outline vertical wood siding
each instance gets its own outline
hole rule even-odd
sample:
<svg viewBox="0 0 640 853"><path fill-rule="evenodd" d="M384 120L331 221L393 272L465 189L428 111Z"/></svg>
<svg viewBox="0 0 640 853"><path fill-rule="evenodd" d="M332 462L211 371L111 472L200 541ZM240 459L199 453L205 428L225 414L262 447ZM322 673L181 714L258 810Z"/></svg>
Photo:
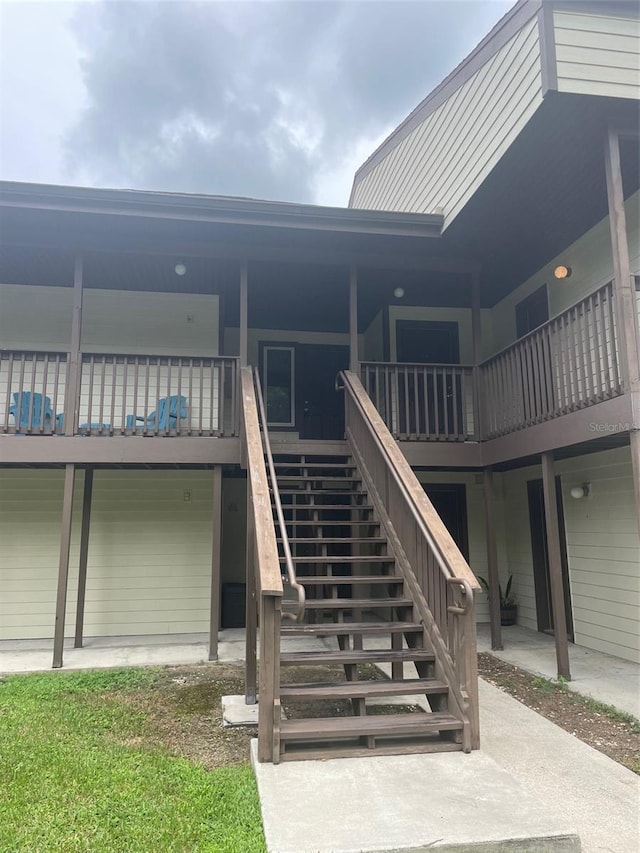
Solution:
<svg viewBox="0 0 640 853"><path fill-rule="evenodd" d="M432 213L438 208L444 208L445 226L450 223L486 177L542 102L540 51L536 19L528 23L478 71L392 150L384 159L355 186L352 207Z"/></svg>
<svg viewBox="0 0 640 853"><path fill-rule="evenodd" d="M172 471L100 470L95 473L88 567L85 624L85 636L109 636L203 632L208 629L211 550L212 487L210 471ZM62 471L2 469L0 479L0 639L52 637L53 628L63 484ZM77 474L66 630L67 636L73 636L77 580L82 474ZM184 501L184 491L190 492L190 501Z"/></svg>
<svg viewBox="0 0 640 853"><path fill-rule="evenodd" d="M567 548L575 638L577 644L640 663L640 543L636 527L631 461L628 448L624 447L555 463L562 482ZM537 631L537 625L527 490L527 481L541 478L540 467L532 467L502 474L508 571L514 574L514 589L519 603L518 622L524 627ZM569 496L571 488L586 482L591 483L591 496L577 501Z"/></svg>
<svg viewBox="0 0 640 853"><path fill-rule="evenodd" d="M639 99L640 95L640 23L638 19L561 11L553 12L558 87L561 92L621 98Z"/></svg>

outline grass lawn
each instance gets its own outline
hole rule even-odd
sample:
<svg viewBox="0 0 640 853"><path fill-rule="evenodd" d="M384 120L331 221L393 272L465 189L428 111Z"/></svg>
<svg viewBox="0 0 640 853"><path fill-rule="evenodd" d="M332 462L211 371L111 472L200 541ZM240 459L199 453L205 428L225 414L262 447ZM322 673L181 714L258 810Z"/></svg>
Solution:
<svg viewBox="0 0 640 853"><path fill-rule="evenodd" d="M243 763L205 768L207 762L183 757L163 731L174 716L184 736L191 722L180 709L180 679L170 678L166 670L123 669L117 670L21 676L0 679L0 852L5 853L57 851L64 853L178 853L252 853L265 850L257 791L243 748ZM212 740L221 738L218 711L212 707L206 720ZM202 716L192 722L200 728L202 742ZM162 716L156 716L155 707L162 707ZM210 693L211 703L220 698Z"/></svg>

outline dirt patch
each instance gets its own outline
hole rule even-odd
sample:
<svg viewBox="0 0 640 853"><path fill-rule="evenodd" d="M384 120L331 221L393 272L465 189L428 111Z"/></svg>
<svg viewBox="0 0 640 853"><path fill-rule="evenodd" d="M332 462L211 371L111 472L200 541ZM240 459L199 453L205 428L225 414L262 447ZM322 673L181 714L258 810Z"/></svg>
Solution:
<svg viewBox="0 0 640 853"><path fill-rule="evenodd" d="M500 660L488 653L479 653L478 658L478 671L481 676L579 739L640 775L640 723L631 716L571 691L565 685L535 676Z"/></svg>
<svg viewBox="0 0 640 853"><path fill-rule="evenodd" d="M202 764L208 769L246 763L248 759L250 739L258 734L255 727L222 727L221 696L244 693L244 671L242 667L218 663L164 668L155 685L147 690L117 695L117 699L132 704L146 716L149 722L146 741L155 745L162 745L172 753Z"/></svg>

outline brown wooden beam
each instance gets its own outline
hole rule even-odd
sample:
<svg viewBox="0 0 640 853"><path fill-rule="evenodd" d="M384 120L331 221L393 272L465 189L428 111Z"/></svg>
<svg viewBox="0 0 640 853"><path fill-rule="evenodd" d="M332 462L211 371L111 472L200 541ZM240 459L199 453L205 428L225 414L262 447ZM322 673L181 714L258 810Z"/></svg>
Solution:
<svg viewBox="0 0 640 853"><path fill-rule="evenodd" d="M83 648L83 634L87 571L88 553L93 484L93 468L86 468L84 474L84 481L79 561L79 568L76 613L75 637L74 648Z"/></svg>
<svg viewBox="0 0 640 853"><path fill-rule="evenodd" d="M632 464L632 472L634 485L636 512L636 518L639 536L640 534L640 424L636 424L637 428L631 431L630 436L630 448Z"/></svg>
<svg viewBox="0 0 640 853"><path fill-rule="evenodd" d="M241 367L247 366L248 362L248 264L244 260L241 265L240 276L239 336L239 358Z"/></svg>
<svg viewBox="0 0 640 853"><path fill-rule="evenodd" d="M635 285L631 275L620 154L619 138L617 132L610 128L605 139L605 167L614 276L614 288L617 328L622 374L626 390L632 393L637 392L640 386L640 332L638 328Z"/></svg>
<svg viewBox="0 0 640 853"><path fill-rule="evenodd" d="M72 517L75 477L75 465L68 464L65 471L59 564L54 635L53 661L52 668L60 668L63 664L63 653L68 580Z"/></svg>
<svg viewBox="0 0 640 853"><path fill-rule="evenodd" d="M221 568L222 528L222 469L220 465L213 468L213 493L212 542L212 559L211 582L210 613L209 644L209 660L218 660L218 637L220 617L220 590Z"/></svg>
<svg viewBox="0 0 640 853"><path fill-rule="evenodd" d="M255 704L257 700L257 633L258 611L256 579L255 550L255 529L250 482L249 476L247 482L246 554L246 635L245 658L245 704Z"/></svg>
<svg viewBox="0 0 640 853"><path fill-rule="evenodd" d="M472 332L474 356L473 383L474 435L479 441L483 434L482 399L481 388L481 372L479 366L483 360L482 337L480 284L479 274L475 273L472 278Z"/></svg>
<svg viewBox="0 0 640 853"><path fill-rule="evenodd" d="M358 277L356 265L351 265L350 270L349 295L349 318L350 340L350 370L358 375L359 371L358 324Z"/></svg>
<svg viewBox="0 0 640 853"><path fill-rule="evenodd" d="M96 465L106 464L237 464L240 459L240 438L174 437L145 437L144 441L132 436L76 436L72 437L52 436L32 436L0 435L0 464L65 464L70 463Z"/></svg>
<svg viewBox="0 0 640 853"><path fill-rule="evenodd" d="M568 646L564 591L562 573L562 561L556 485L553 454L548 452L542 454L543 487L550 581L558 676L571 680Z"/></svg>
<svg viewBox="0 0 640 853"><path fill-rule="evenodd" d="M503 650L501 627L498 561L497 552L497 539L495 505L495 486L492 469L489 467L484 469L483 483L484 487L488 575L491 641L491 649L496 650Z"/></svg>
<svg viewBox="0 0 640 853"><path fill-rule="evenodd" d="M64 432L66 436L73 436L78 420L78 412L80 392L81 364L81 345L83 298L83 260L81 256L76 256L74 272L73 308L70 347L67 357L67 370L65 392L65 403Z"/></svg>

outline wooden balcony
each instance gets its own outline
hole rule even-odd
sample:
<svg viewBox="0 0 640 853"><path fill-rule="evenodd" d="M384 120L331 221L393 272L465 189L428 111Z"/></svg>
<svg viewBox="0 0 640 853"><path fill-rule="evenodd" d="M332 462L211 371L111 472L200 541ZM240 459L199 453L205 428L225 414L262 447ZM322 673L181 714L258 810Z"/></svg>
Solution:
<svg viewBox="0 0 640 853"><path fill-rule="evenodd" d="M616 336L613 283L604 286L480 365L480 384L482 404L482 439L493 439L603 402L623 394L623 389Z"/></svg>
<svg viewBox="0 0 640 853"><path fill-rule="evenodd" d="M65 435L70 410L74 412L72 434L86 436L234 437L238 435L237 359L226 357L145 356L139 355L83 354L78 372L77 393L70 395L66 383L71 374L65 353L2 351L0 355L0 433L16 433L22 435Z"/></svg>

